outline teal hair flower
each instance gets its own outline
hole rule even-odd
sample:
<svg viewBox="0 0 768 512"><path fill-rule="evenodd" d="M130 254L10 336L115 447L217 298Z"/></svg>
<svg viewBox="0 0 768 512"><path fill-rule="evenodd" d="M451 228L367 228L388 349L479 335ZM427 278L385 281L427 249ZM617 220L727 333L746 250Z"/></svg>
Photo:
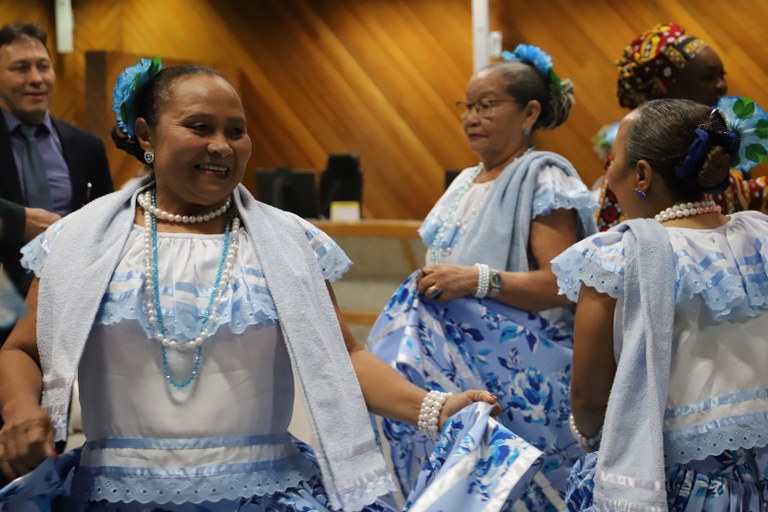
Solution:
<svg viewBox="0 0 768 512"><path fill-rule="evenodd" d="M536 46L524 44L519 44L512 52L506 51L502 52L502 57L504 61L510 61L526 63L532 66L550 83L556 86L558 91L562 92L563 87L559 78L554 70L551 56L540 48Z"/></svg>
<svg viewBox="0 0 768 512"><path fill-rule="evenodd" d="M737 134L740 140L740 145L738 153L738 160L733 167L744 172L756 165L768 160L768 115L765 110L748 97L724 96L718 101L717 109L726 121L726 125Z"/></svg>
<svg viewBox="0 0 768 512"><path fill-rule="evenodd" d="M121 130L130 138L135 137L134 127L137 116L135 110L135 99L136 91L142 87L153 76L162 68L161 57L156 57L152 59L142 59L134 65L125 69L119 76L113 92L113 102L112 109L115 114L116 120Z"/></svg>

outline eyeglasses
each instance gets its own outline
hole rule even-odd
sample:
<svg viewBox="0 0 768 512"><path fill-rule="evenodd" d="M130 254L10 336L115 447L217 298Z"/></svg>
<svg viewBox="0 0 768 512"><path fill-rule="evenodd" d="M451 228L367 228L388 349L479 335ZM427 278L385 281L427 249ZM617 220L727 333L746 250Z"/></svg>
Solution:
<svg viewBox="0 0 768 512"><path fill-rule="evenodd" d="M458 113L462 119L468 117L473 109L481 118L491 118L495 109L503 103L510 102L517 102L513 99L483 99L477 102L457 101L455 105Z"/></svg>

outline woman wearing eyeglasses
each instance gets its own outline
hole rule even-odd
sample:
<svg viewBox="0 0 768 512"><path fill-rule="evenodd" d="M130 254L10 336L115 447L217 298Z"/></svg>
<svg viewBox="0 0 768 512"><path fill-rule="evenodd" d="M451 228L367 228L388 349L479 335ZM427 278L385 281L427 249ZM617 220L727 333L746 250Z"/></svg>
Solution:
<svg viewBox="0 0 768 512"><path fill-rule="evenodd" d="M557 78L549 55L534 46L520 45L512 52L504 52L505 61L486 66L469 80L465 101L457 103L470 149L479 157L479 164L462 171L428 215L419 232L427 248L426 267L407 279L384 308L368 340L374 352L414 382L426 387L452 392L470 388L485 388L497 395L503 408L500 418L505 425L546 453L542 473L523 498L529 510L545 510L551 501L556 507L571 466L581 452L568 429L572 320L567 300L559 294L549 261L571 244L596 231L593 217L597 204L571 164L560 155L534 149L534 133L540 129L553 129L565 121L574 102L572 82ZM404 492L409 489L432 445L411 427L385 419L384 430L392 446L394 463Z"/></svg>

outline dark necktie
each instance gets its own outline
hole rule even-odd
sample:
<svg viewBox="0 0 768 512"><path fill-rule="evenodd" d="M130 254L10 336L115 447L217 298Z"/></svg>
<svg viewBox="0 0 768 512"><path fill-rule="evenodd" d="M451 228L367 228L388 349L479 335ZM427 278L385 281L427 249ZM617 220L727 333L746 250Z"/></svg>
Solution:
<svg viewBox="0 0 768 512"><path fill-rule="evenodd" d="M37 131L45 128L41 125L32 125L20 124L19 130L23 137L25 144L24 153L22 159L22 171L25 187L27 206L45 209L49 211L53 211L53 202L51 197L49 184L47 175L37 141L36 136Z"/></svg>

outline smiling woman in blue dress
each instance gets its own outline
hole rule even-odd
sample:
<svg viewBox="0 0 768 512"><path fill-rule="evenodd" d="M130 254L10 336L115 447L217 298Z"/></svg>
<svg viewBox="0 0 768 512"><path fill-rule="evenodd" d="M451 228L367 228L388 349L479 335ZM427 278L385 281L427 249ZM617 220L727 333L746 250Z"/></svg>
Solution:
<svg viewBox="0 0 768 512"><path fill-rule="evenodd" d="M195 66L160 67L159 61L144 60L123 72L113 95L119 124L112 133L118 146L142 161L150 171L145 180L99 200L56 223L24 249L24 264L36 274L28 299L29 314L23 316L0 353L0 403L6 423L0 433L0 467L9 478L27 474L0 492L0 506L28 510L50 510L52 496L62 510L267 511L394 510L387 496L393 485L376 443L367 410L413 424L441 442L412 500L426 499L446 510L498 510L538 457L537 451L489 418L495 398L484 390L447 395L426 391L411 384L359 345L340 318L330 283L344 273L351 263L334 241L303 219L257 202L240 183L252 150L241 100L231 84L216 70ZM86 441L83 449L55 458L54 441L65 440L71 387L77 373ZM296 375L318 446L317 454L289 434ZM440 473L440 468L468 456L473 460L467 471ZM431 481L445 484L426 489Z"/></svg>

